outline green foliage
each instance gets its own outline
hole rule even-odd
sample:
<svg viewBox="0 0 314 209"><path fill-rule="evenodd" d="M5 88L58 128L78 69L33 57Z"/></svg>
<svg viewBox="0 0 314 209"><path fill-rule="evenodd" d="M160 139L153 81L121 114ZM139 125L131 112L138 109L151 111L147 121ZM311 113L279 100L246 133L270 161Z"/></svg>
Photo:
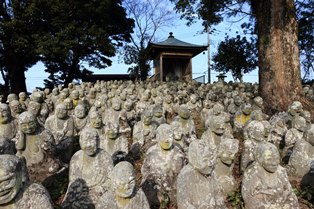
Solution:
<svg viewBox="0 0 314 209"><path fill-rule="evenodd" d="M231 72L234 78L241 80L244 73L249 73L257 67L257 60L255 44L249 41L244 37L237 36L236 38L232 38L226 37L225 40L220 43L218 47L218 51L213 57L213 63L212 68L216 71L220 72L225 73Z"/></svg>
<svg viewBox="0 0 314 209"><path fill-rule="evenodd" d="M240 209L244 209L245 207L244 208L244 203L241 193L240 189L237 191L233 192L227 196L227 201L231 204L232 208Z"/></svg>

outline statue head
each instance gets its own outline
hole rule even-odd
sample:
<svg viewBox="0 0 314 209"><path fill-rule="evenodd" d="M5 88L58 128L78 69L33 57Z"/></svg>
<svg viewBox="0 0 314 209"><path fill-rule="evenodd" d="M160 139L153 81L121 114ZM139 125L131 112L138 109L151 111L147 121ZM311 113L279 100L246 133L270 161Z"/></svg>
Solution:
<svg viewBox="0 0 314 209"><path fill-rule="evenodd" d="M0 103L0 122L1 124L5 124L9 122L11 118L11 113L10 109L8 105L3 103Z"/></svg>
<svg viewBox="0 0 314 209"><path fill-rule="evenodd" d="M109 139L116 139L118 137L119 133L119 126L120 125L109 122L107 126L107 135Z"/></svg>
<svg viewBox="0 0 314 209"><path fill-rule="evenodd" d="M216 150L208 146L205 141L195 140L190 143L188 153L188 159L191 166L199 172L204 175L211 175L214 169L216 162L217 155Z"/></svg>
<svg viewBox="0 0 314 209"><path fill-rule="evenodd" d="M14 100L18 100L18 96L16 94L12 93L10 93L7 97L7 101L5 102L9 103Z"/></svg>
<svg viewBox="0 0 314 209"><path fill-rule="evenodd" d="M133 167L133 165L126 161L122 161L117 164L113 169L111 174L112 184L113 189L115 193L118 197L127 198L131 197L134 191L135 187L135 171Z"/></svg>
<svg viewBox="0 0 314 209"><path fill-rule="evenodd" d="M235 158L236 153L238 152L239 146L239 141L235 139L229 138L224 138L219 145L219 147L218 156L223 163L227 165L231 165L233 162Z"/></svg>
<svg viewBox="0 0 314 209"><path fill-rule="evenodd" d="M81 104L79 104L75 107L74 112L75 117L80 118L78 119L82 119L86 117L87 116L87 112L85 106Z"/></svg>
<svg viewBox="0 0 314 209"><path fill-rule="evenodd" d="M225 130L226 122L225 124L226 117L222 116L214 116L208 119L210 120L209 124L209 129L214 133L218 135L220 135L224 134Z"/></svg>
<svg viewBox="0 0 314 209"><path fill-rule="evenodd" d="M0 155L0 205L2 205L6 204L10 202L14 199L21 189L23 185L23 182L27 181L27 175L24 169L25 169L25 165L23 163L21 159L14 155L8 155L4 154L6 155Z"/></svg>
<svg viewBox="0 0 314 209"><path fill-rule="evenodd" d="M179 114L180 118L185 119L189 119L191 114L190 110L184 105L181 105L179 108Z"/></svg>
<svg viewBox="0 0 314 209"><path fill-rule="evenodd" d="M164 150L168 150L172 148L173 142L173 132L171 126L168 124L162 124L157 128L156 133L156 139L160 147Z"/></svg>
<svg viewBox="0 0 314 209"><path fill-rule="evenodd" d="M41 108L41 104L37 102L33 101L30 101L27 107L27 111L31 112L32 113L36 116L38 116L40 113Z"/></svg>
<svg viewBox="0 0 314 209"><path fill-rule="evenodd" d="M150 125L152 122L152 114L149 110L145 110L142 115L142 120L145 126L146 125Z"/></svg>
<svg viewBox="0 0 314 209"><path fill-rule="evenodd" d="M118 98L113 98L112 101L112 108L117 111L121 110L121 100Z"/></svg>
<svg viewBox="0 0 314 209"><path fill-rule="evenodd" d="M97 111L91 111L89 115L90 123L92 127L97 129L101 128L103 124L102 123L102 118L101 114Z"/></svg>
<svg viewBox="0 0 314 209"><path fill-rule="evenodd" d="M305 131L304 136L305 141L306 141L312 145L313 147L314 145L314 124L311 124L310 128Z"/></svg>
<svg viewBox="0 0 314 209"><path fill-rule="evenodd" d="M26 101L27 97L27 96L26 92L20 92L19 95L19 100L22 101Z"/></svg>
<svg viewBox="0 0 314 209"><path fill-rule="evenodd" d="M20 131L25 134L32 134L36 132L38 125L37 119L35 115L32 113L27 111L22 113L19 116L18 122L19 122Z"/></svg>
<svg viewBox="0 0 314 209"><path fill-rule="evenodd" d="M280 162L280 158L279 153L277 147L273 144L268 142L265 142L258 144L256 148L255 149L255 159L258 163L258 164L264 168L267 172L272 173L276 172L277 169Z"/></svg>
<svg viewBox="0 0 314 209"><path fill-rule="evenodd" d="M79 142L81 148L83 152L89 156L94 156L97 152L99 148L99 136L97 130L89 128L85 128L81 131L80 135Z"/></svg>
<svg viewBox="0 0 314 209"><path fill-rule="evenodd" d="M292 127L302 132L304 132L306 130L307 124L305 118L301 117L303 116L295 115L297 116L294 116L291 123Z"/></svg>
<svg viewBox="0 0 314 209"><path fill-rule="evenodd" d="M11 112L16 113L21 113L23 111L22 106L20 102L21 101L15 100L14 100L10 102L9 105Z"/></svg>
<svg viewBox="0 0 314 209"><path fill-rule="evenodd" d="M263 123L259 121L257 121L246 131L248 131L248 135L249 139L256 141L265 141L266 132L265 127Z"/></svg>

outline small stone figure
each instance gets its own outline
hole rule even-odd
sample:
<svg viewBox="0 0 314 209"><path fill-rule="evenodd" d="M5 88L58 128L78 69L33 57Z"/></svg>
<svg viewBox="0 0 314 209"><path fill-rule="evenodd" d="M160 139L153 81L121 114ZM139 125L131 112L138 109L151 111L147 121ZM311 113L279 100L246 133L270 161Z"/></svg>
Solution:
<svg viewBox="0 0 314 209"><path fill-rule="evenodd" d="M241 191L244 201L246 209L299 209L298 201L295 194L293 192L285 169L279 165L280 160L279 153L275 145L268 142L264 142L256 146L255 157L256 161L245 171L242 183L242 187Z"/></svg>
<svg viewBox="0 0 314 209"><path fill-rule="evenodd" d="M73 116L75 131L78 136L80 134L80 130L81 132L87 124L88 120L86 107L84 105L80 104L79 104L75 107Z"/></svg>
<svg viewBox="0 0 314 209"><path fill-rule="evenodd" d="M73 153L74 133L74 123L73 118L68 116L67 111L67 110L64 104L58 104L56 107L54 115L48 117L45 124L45 128L49 130L53 134L55 141L58 154L64 163L68 163L70 160Z"/></svg>
<svg viewBox="0 0 314 209"><path fill-rule="evenodd" d="M17 120L16 120L11 116L11 112L9 107L7 104L1 103L0 106L0 138L6 138L10 140L11 140L15 137L18 130L18 127Z"/></svg>
<svg viewBox="0 0 314 209"><path fill-rule="evenodd" d="M163 124L158 127L157 132L156 138L158 143L154 145L147 150L141 170L142 176L142 181L147 187L143 187L147 189L143 189L146 194L152 208L160 203L153 198L155 193L161 194L161 196L168 196L171 201L175 201L176 187L176 178L178 174L183 166L184 160L184 155L181 150L177 147L173 145L173 139L171 126L167 124ZM157 185L154 187L153 185Z"/></svg>
<svg viewBox="0 0 314 209"><path fill-rule="evenodd" d="M258 144L263 142L266 141L266 137L264 124L262 122L258 121L257 120L254 124L249 127L247 131L248 135L248 139L244 141L244 149L242 153L241 160L241 169L242 173L253 161L254 163L254 150L257 145Z"/></svg>
<svg viewBox="0 0 314 209"><path fill-rule="evenodd" d="M16 138L16 143L17 155L22 156L25 158L29 174L31 181L36 182L42 182L48 177L54 174L59 170L60 166L59 160L55 156L56 147L54 139L52 133L40 126L38 124L36 117L32 113L28 112L23 112L19 117L19 131Z"/></svg>
<svg viewBox="0 0 314 209"><path fill-rule="evenodd" d="M135 183L135 171L132 165L126 161L122 161L115 166L111 174L111 189L107 192L101 197L100 197L95 209L150 209L149 204L146 197L144 193L141 188L136 188Z"/></svg>
<svg viewBox="0 0 314 209"><path fill-rule="evenodd" d="M314 125L312 124L310 128L311 129L306 130L304 134L304 139L297 140L294 147L288 163L288 170L289 174L290 174L297 177L302 177L309 173L311 165L314 161Z"/></svg>
<svg viewBox="0 0 314 209"><path fill-rule="evenodd" d="M202 208L221 209L225 209L227 208L224 203L224 199L223 195L222 190L217 180L214 172L213 172L216 161L217 154L215 149L210 148L204 141L194 141L190 143L188 154L189 164L183 167L178 176L177 181L177 201L178 209L190 209Z"/></svg>
<svg viewBox="0 0 314 209"><path fill-rule="evenodd" d="M128 151L128 141L126 137L119 132L119 124L109 123L108 124L106 127L106 134L105 139L100 142L100 148L101 148L111 155L113 158L114 159L120 156L122 157L127 155Z"/></svg>
<svg viewBox="0 0 314 209"><path fill-rule="evenodd" d="M33 183L29 182L25 166L22 160L16 156L12 155L0 155L0 209L25 209L23 208L39 209L45 208L46 209L53 209L53 208L50 196L48 192L41 184Z"/></svg>
<svg viewBox="0 0 314 209"><path fill-rule="evenodd" d="M239 147L239 141L235 139L229 138L224 138L222 142L220 144L218 148L218 156L217 163L214 170L217 178L217 180L221 186L224 194L226 196L236 190L238 185L237 184L235 179L232 173L233 172L234 162L235 156L238 151Z"/></svg>
<svg viewBox="0 0 314 209"><path fill-rule="evenodd" d="M109 154L103 150L99 148L99 137L97 132L95 129L91 129L85 128L80 135L80 141L81 150L77 151L73 156L70 163L69 174L69 184L67 192L62 204L62 208L94 208L100 197L108 191L110 185L109 180L109 175L113 168L113 163ZM85 189L86 192L81 191Z"/></svg>

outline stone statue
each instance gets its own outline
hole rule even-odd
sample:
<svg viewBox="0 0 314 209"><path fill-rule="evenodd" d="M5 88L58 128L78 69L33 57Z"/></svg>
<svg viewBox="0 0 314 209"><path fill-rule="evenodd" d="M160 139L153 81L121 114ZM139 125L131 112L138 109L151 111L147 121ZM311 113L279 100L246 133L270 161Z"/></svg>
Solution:
<svg viewBox="0 0 314 209"><path fill-rule="evenodd" d="M252 163L255 161L254 154L255 147L260 143L265 142L267 139L265 133L265 128L263 123L259 121L256 121L253 125L249 127L247 131L248 133L248 138L244 143L244 149L242 153L241 160L241 171L244 172L247 167Z"/></svg>
<svg viewBox="0 0 314 209"><path fill-rule="evenodd" d="M9 107L7 104L1 103L0 104L0 138L6 138L10 140L11 140L15 137L18 130L18 127L17 120L16 120L11 116L11 112Z"/></svg>
<svg viewBox="0 0 314 209"><path fill-rule="evenodd" d="M214 172L213 172L216 161L217 154L215 149L213 149L207 145L204 141L197 141L199 140L191 142L188 153L189 164L183 167L179 174L177 178L177 201L178 209L199 209L203 208L220 209L225 209L227 208L224 203L224 199L223 195L222 190L217 180Z"/></svg>
<svg viewBox="0 0 314 209"><path fill-rule="evenodd" d="M59 170L61 166L59 161L56 157L56 147L55 142L53 136L51 132L38 125L37 119L32 113L28 112L23 112L19 117L19 130L15 140L16 142L17 155L22 156L25 158L29 174L31 181L36 182L42 182L48 177L54 174Z"/></svg>
<svg viewBox="0 0 314 209"><path fill-rule="evenodd" d="M53 209L53 208L50 196L48 192L41 184L33 183L29 182L26 169L24 164L22 160L16 156L12 155L0 155L0 209L22 209L26 208L39 209L45 208L46 209Z"/></svg>
<svg viewBox="0 0 314 209"><path fill-rule="evenodd" d="M144 193L141 188L136 188L135 181L135 171L132 165L126 161L122 161L115 166L111 174L111 189L102 196L100 197L98 202L96 205L95 209L150 209L149 204L147 199Z"/></svg>
<svg viewBox="0 0 314 209"><path fill-rule="evenodd" d="M314 163L314 125L312 124L310 128L311 129L306 130L304 134L304 139L300 139L296 141L296 142L289 160L288 166L288 170L289 174L290 174L297 177L301 177L301 178L310 172L311 163Z"/></svg>
<svg viewBox="0 0 314 209"><path fill-rule="evenodd" d="M282 151L281 156L283 159L284 163L288 163L290 155L291 155L293 148L296 142L300 140L303 140L304 131L306 130L307 126L306 120L302 117L298 115L297 115L292 119L291 123L291 127L286 133Z"/></svg>
<svg viewBox="0 0 314 209"><path fill-rule="evenodd" d="M146 189L143 189L147 196L151 207L158 205L158 201L152 199L153 193L157 193L168 196L171 201L175 201L176 187L176 178L178 174L183 166L184 160L184 155L181 150L177 147L173 145L173 139L171 126L167 124L163 124L158 127L157 132L156 138L158 143L154 145L147 150L141 170L142 176L142 183L147 186ZM157 185L154 187L153 185Z"/></svg>
<svg viewBox="0 0 314 209"><path fill-rule="evenodd" d="M224 138L222 142L220 144L218 148L218 156L217 163L214 170L217 178L217 180L221 186L224 194L226 196L236 190L238 186L233 174L234 161L239 148L239 141L235 139L231 138Z"/></svg>
<svg viewBox="0 0 314 209"><path fill-rule="evenodd" d="M243 178L241 191L244 201L246 209L299 209L298 201L295 194L293 192L285 169L279 165L280 159L279 153L275 145L268 142L264 142L257 145L255 152L255 157L256 161L245 171Z"/></svg>
<svg viewBox="0 0 314 209"><path fill-rule="evenodd" d="M111 157L108 153L103 150L99 148L99 137L97 131L93 129L86 128L81 132L79 141L81 149L74 154L70 162L69 175L69 184L67 192L62 204L62 208L94 208L96 204L100 199L100 197L108 191L110 184L109 180L109 176L113 168L113 163Z"/></svg>
<svg viewBox="0 0 314 209"><path fill-rule="evenodd" d="M111 156L115 158L120 156L123 157L128 153L128 141L126 137L119 132L119 125L117 124L112 123L108 123L106 127L106 132L105 139L100 142L100 148L101 148L111 155Z"/></svg>
<svg viewBox="0 0 314 209"><path fill-rule="evenodd" d="M73 150L74 136L74 122L72 117L68 116L67 111L67 110L64 104L58 104L56 107L54 115L48 117L45 124L45 128L49 130L53 134L55 141L58 155L64 163L68 163L70 161L72 154Z"/></svg>
<svg viewBox="0 0 314 209"><path fill-rule="evenodd" d="M88 120L87 114L87 110L85 106L81 104L79 104L75 107L73 116L75 131L78 136L80 132L80 131L84 129L84 128L87 124Z"/></svg>

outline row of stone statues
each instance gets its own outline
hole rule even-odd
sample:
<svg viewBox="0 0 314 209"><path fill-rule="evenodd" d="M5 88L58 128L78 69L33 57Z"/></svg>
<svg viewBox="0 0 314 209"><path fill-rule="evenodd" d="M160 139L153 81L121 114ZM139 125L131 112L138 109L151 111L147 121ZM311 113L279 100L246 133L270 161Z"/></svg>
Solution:
<svg viewBox="0 0 314 209"><path fill-rule="evenodd" d="M4 183L0 185L0 198L6 199L0 208L28 208L23 205L28 204L33 208L43 208L44 203L51 206L51 201L47 192L40 184L69 170L69 182L67 191L62 204L62 208L157 208L165 202L175 203L178 208L226 208L225 199L228 194L237 190L241 182L233 176L234 164L240 154L240 168L243 173L241 191L246 208L298 208L298 201L292 191L288 176L303 178L314 173L314 129L309 112L304 110L300 102L293 102L287 111L270 117L263 112L263 99L257 95L256 85L248 84L228 85L221 83L210 85L200 85L194 82L125 82L109 81L111 82L83 83L79 85L70 84L67 88L54 88L50 94L50 90L32 92L30 98L23 92L18 95L10 94L7 99L8 104L0 103L0 151L6 162L0 168L3 172L2 178ZM31 184L38 189L39 199L26 199ZM20 186L5 176L15 176L19 172L21 176ZM133 165L142 161L142 167L136 171ZM76 149L75 144L80 144L80 151ZM6 168L14 164L16 168ZM314 184L311 180L306 184Z"/></svg>

